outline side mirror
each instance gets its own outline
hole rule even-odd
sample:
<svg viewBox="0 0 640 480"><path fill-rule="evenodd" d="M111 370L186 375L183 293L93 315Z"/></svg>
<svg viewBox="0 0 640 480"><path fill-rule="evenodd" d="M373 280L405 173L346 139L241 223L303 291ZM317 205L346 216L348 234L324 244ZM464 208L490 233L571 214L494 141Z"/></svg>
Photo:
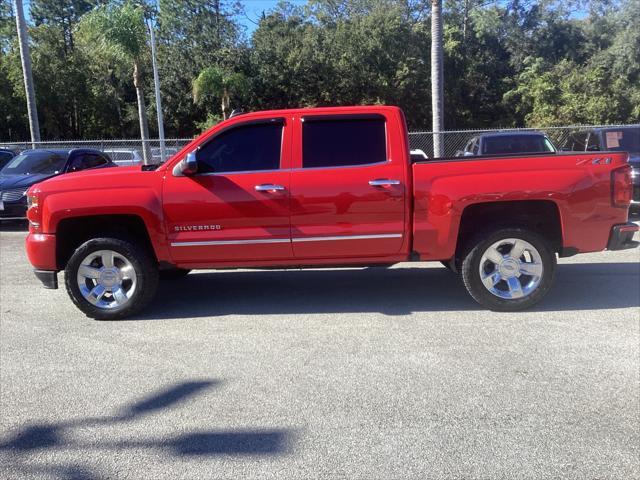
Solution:
<svg viewBox="0 0 640 480"><path fill-rule="evenodd" d="M185 158L180 162L180 173L186 176L192 175L197 173L198 168L196 156L196 152L189 152Z"/></svg>

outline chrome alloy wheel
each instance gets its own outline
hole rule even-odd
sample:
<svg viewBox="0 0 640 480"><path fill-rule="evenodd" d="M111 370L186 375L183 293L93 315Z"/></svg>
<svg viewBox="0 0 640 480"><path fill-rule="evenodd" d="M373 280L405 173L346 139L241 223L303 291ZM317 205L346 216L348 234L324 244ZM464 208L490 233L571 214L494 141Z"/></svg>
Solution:
<svg viewBox="0 0 640 480"><path fill-rule="evenodd" d="M89 303L101 309L111 309L125 305L135 293L137 285L137 279L134 267L130 261L121 254L112 250L99 250L89 254L82 260L77 273L77 281L80 292Z"/></svg>
<svg viewBox="0 0 640 480"><path fill-rule="evenodd" d="M516 299L525 297L533 293L540 284L544 273L541 255L535 247L522 239L508 238L497 241L491 245L482 255L479 266L481 280L487 290L496 296L505 299Z"/></svg>

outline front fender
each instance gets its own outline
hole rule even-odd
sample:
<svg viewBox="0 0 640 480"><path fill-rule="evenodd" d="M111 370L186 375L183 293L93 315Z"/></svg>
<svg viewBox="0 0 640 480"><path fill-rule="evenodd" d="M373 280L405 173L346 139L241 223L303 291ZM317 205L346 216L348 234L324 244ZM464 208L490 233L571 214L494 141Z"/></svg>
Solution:
<svg viewBox="0 0 640 480"><path fill-rule="evenodd" d="M96 190L75 190L51 193L45 196L40 207L42 212L42 232L48 234L55 234L61 221L72 218L101 216L102 215L130 215L139 217L144 223L157 258L162 261L169 261L169 256L166 233L164 228L162 202L160 195L161 190L148 187L115 187Z"/></svg>

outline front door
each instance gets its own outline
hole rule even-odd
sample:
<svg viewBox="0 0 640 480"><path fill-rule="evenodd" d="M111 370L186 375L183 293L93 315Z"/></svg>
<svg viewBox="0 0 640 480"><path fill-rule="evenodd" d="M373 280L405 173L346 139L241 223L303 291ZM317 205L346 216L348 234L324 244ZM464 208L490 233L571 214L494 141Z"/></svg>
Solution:
<svg viewBox="0 0 640 480"><path fill-rule="evenodd" d="M163 203L171 255L176 263L218 264L230 261L265 261L291 258L289 197L290 193L290 170L287 162L290 143L288 129L284 119L279 118L235 124L207 140L197 149L198 173L190 176L177 176L168 171L163 190Z"/></svg>

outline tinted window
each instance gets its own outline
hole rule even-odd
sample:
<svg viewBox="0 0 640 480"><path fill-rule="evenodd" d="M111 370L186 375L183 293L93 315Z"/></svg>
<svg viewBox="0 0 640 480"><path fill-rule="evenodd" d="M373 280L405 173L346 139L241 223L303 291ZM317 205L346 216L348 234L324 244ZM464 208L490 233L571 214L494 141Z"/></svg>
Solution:
<svg viewBox="0 0 640 480"><path fill-rule="evenodd" d="M34 153L23 153L15 157L6 165L2 169L2 174L51 174L56 173L62 170L66 163L67 157L49 152L38 152Z"/></svg>
<svg viewBox="0 0 640 480"><path fill-rule="evenodd" d="M567 145L567 147L574 151L583 151L586 149L586 145L587 133L579 133L574 135L573 135Z"/></svg>
<svg viewBox="0 0 640 480"><path fill-rule="evenodd" d="M94 168L104 165L108 163L106 159L100 155L87 153L89 154L81 154L75 157L72 162L71 166L69 170L72 171L78 171L87 169Z"/></svg>
<svg viewBox="0 0 640 480"><path fill-rule="evenodd" d="M486 137L483 144L483 154L492 154L496 155L501 154L540 153L547 152L552 152L555 150L543 135L500 135L502 136Z"/></svg>
<svg viewBox="0 0 640 480"><path fill-rule="evenodd" d="M283 124L279 123L239 126L223 132L201 147L197 153L198 171L203 173L212 172L228 172L274 170L279 168L280 162Z"/></svg>
<svg viewBox="0 0 640 480"><path fill-rule="evenodd" d="M385 123L384 118L376 119L317 120L309 119L303 123L303 168L361 165L387 161Z"/></svg>
<svg viewBox="0 0 640 480"><path fill-rule="evenodd" d="M606 143L606 149L608 150L632 152L633 153L640 152L640 128L627 128L629 129L609 130L603 131L603 136Z"/></svg>
<svg viewBox="0 0 640 480"><path fill-rule="evenodd" d="M588 151L597 151L601 150L598 135L594 132L590 134L589 135L588 141L586 149Z"/></svg>
<svg viewBox="0 0 640 480"><path fill-rule="evenodd" d="M0 151L0 168L8 163L9 160L14 157L13 153Z"/></svg>

